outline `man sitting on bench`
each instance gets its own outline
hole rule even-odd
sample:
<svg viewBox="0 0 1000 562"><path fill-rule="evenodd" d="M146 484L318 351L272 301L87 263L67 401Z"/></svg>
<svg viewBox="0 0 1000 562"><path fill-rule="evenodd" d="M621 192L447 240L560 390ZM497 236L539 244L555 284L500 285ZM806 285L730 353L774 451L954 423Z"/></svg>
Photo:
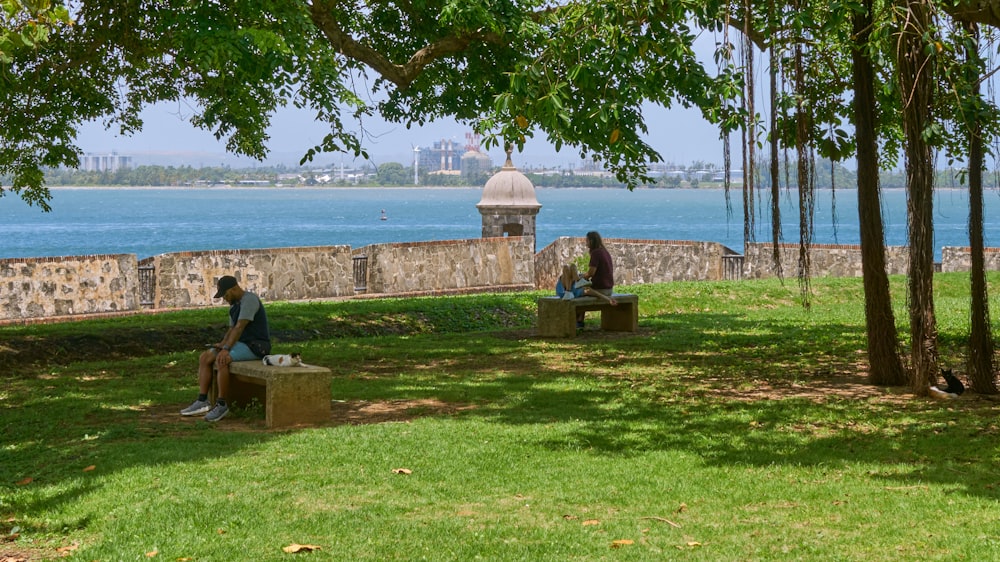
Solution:
<svg viewBox="0 0 1000 562"><path fill-rule="evenodd" d="M271 347L268 322L264 307L258 296L241 288L235 277L226 275L217 281L217 291L213 298L222 298L230 304L229 315L229 328L220 342L212 345L199 356L199 395L195 402L180 412L184 417L205 414L205 420L209 422L220 421L228 412L227 398L229 387L229 365L234 361L243 361L259 359L270 353ZM218 374L218 398L214 408L208 401L208 393L212 382L213 365Z"/></svg>

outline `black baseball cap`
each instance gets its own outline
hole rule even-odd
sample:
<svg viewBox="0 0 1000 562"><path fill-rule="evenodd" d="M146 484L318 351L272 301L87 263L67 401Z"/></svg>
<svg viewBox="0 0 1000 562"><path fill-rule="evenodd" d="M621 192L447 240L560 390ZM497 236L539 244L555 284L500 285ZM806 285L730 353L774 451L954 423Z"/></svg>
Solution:
<svg viewBox="0 0 1000 562"><path fill-rule="evenodd" d="M238 285L238 281L235 277L227 275L220 278L217 283L217 292L213 298L220 298L230 289Z"/></svg>

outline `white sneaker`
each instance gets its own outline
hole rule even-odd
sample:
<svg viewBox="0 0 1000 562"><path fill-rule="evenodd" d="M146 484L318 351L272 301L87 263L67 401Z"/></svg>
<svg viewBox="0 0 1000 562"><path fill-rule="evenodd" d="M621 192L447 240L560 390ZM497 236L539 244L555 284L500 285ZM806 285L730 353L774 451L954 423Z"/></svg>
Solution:
<svg viewBox="0 0 1000 562"><path fill-rule="evenodd" d="M573 293L571 292L573 291L565 291L562 297L561 296L562 300L571 300L575 298Z"/></svg>
<svg viewBox="0 0 1000 562"><path fill-rule="evenodd" d="M588 287L592 285L592 281L582 278L580 279L574 283L573 288L576 289L582 288L584 287Z"/></svg>

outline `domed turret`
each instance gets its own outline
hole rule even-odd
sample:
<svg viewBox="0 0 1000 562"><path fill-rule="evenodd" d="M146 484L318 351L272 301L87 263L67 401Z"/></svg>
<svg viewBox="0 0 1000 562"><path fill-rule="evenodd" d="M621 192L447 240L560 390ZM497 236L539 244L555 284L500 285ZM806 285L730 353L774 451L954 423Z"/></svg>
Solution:
<svg viewBox="0 0 1000 562"><path fill-rule="evenodd" d="M482 237L527 236L535 237L535 218L541 207L535 195L535 188L529 179L515 168L511 159L512 148L508 147L506 162L502 169L488 180L484 188L481 201L476 205L482 216L483 224Z"/></svg>

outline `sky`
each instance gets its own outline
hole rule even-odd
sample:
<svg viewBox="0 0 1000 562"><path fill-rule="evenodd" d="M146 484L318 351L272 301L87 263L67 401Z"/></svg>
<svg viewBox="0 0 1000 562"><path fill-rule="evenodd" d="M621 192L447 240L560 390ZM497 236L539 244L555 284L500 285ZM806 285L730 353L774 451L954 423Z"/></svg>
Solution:
<svg viewBox="0 0 1000 562"><path fill-rule="evenodd" d="M78 137L78 146L86 153L116 153L133 157L136 164L187 165L198 167L225 164L234 167L253 167L258 161L226 154L224 142L216 140L213 135L190 124L193 108L183 103L153 105L143 113L144 129L131 137L122 137L96 123L85 124ZM706 122L697 109L688 109L678 106L668 109L651 105L644 112L649 130L648 141L660 154L664 162L686 166L698 161L723 165L723 145L717 128ZM429 147L435 142L449 139L464 145L471 128L453 121L440 121L413 128L369 118L364 125L371 135L362 142L376 165L386 162L413 163L413 146ZM310 112L303 110L283 109L273 117L268 146L271 154L265 164L296 166L305 152L320 142L328 130L325 124L316 122ZM519 168L542 167L574 167L580 164L579 150L565 147L558 153L541 132L535 130L535 137L527 140L523 152L513 154L513 163ZM711 69L716 40L712 33L704 33L695 41L695 51L699 59ZM313 161L315 167L353 165L352 155L324 154ZM487 152L496 165L501 165L506 158L503 148L493 148Z"/></svg>
<svg viewBox="0 0 1000 562"><path fill-rule="evenodd" d="M183 163L198 167L226 164L235 167L251 167L258 161L248 158L239 159L225 153L225 142L216 140L211 133L194 127L189 121L193 109L174 103L152 106L143 112L144 129L131 137L123 137L97 123L85 124L78 137L79 146L86 153L116 153L133 157L137 164L179 165ZM686 166L697 160L722 165L722 149L717 128L705 122L697 110L678 107L669 109L652 106L645 112L650 132L649 141L667 162ZM393 162L408 164L413 160L413 146L427 147L438 141L450 139L464 146L471 129L453 121L440 121L409 129L397 124L371 119L364 123L371 136L364 141L374 163ZM303 110L283 109L273 118L268 145L271 153L267 163L295 166L306 151L320 142L328 129L324 123L314 121L310 113ZM523 153L513 155L514 165L520 167L557 166L576 166L580 161L578 150L564 147L559 153L536 131L536 136L526 142ZM327 154L317 158L315 165L339 164L344 157L338 154ZM501 148L494 148L487 152L496 164L502 164L506 156Z"/></svg>

